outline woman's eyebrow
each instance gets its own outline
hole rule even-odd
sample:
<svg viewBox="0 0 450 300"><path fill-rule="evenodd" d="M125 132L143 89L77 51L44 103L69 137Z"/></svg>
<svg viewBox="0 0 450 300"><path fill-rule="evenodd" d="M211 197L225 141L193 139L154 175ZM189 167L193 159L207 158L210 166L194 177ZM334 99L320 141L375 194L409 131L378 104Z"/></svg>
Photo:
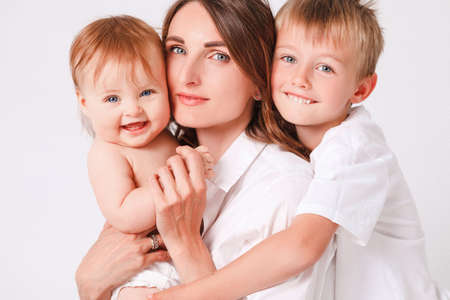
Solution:
<svg viewBox="0 0 450 300"><path fill-rule="evenodd" d="M171 40L179 43L184 44L184 40L181 37L177 36L170 36L166 38L166 42Z"/></svg>
<svg viewBox="0 0 450 300"><path fill-rule="evenodd" d="M211 41L213 42L208 42L204 44L205 49L206 48L213 47L226 47L226 44L222 41Z"/></svg>

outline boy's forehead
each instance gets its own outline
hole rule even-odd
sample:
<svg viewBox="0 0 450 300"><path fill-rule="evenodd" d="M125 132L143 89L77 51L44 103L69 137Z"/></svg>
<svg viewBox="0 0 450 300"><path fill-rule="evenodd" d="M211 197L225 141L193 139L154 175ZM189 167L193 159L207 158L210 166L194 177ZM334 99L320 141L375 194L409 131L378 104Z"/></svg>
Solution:
<svg viewBox="0 0 450 300"><path fill-rule="evenodd" d="M300 22L295 23L293 22L282 24L284 25L278 29L277 42L277 46L289 45L290 44L301 48L303 44L307 43L312 45L315 48L328 49L333 52L348 52L355 53L356 50L352 41L341 34L340 30L326 29L313 25L306 25Z"/></svg>

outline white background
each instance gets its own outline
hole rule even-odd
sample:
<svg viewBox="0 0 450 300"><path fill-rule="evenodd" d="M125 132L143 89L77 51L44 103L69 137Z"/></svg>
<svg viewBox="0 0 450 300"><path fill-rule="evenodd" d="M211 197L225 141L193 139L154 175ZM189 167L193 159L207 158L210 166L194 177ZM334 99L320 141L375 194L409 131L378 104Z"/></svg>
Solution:
<svg viewBox="0 0 450 300"><path fill-rule="evenodd" d="M97 236L104 221L97 207L87 178L86 156L91 141L81 129L68 63L68 52L72 39L81 28L98 17L114 14L130 14L141 18L155 26L161 26L163 17L171 1L130 1L108 0L86 1L17 0L0 2L0 123L2 131L0 153L2 207L0 211L1 244L0 291L2 299L77 299L74 272L82 257ZM388 141L396 153L416 200L426 235L429 264L432 275L440 284L450 288L450 133L450 0L383 0L378 2L380 22L385 29L386 47L378 67L379 83L374 93L367 102L367 106L384 130ZM284 1L276 0L270 2L276 11Z"/></svg>

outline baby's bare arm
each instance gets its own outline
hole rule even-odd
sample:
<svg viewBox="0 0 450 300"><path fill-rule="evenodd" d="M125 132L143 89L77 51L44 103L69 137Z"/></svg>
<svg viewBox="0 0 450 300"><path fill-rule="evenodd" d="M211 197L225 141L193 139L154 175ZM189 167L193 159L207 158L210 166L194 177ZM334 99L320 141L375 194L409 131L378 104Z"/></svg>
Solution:
<svg viewBox="0 0 450 300"><path fill-rule="evenodd" d="M108 223L117 229L125 233L138 233L155 226L155 218L154 205L147 187L137 187L133 179L133 171L126 158L116 149L104 143L94 143L89 154L88 163L89 176L99 206Z"/></svg>

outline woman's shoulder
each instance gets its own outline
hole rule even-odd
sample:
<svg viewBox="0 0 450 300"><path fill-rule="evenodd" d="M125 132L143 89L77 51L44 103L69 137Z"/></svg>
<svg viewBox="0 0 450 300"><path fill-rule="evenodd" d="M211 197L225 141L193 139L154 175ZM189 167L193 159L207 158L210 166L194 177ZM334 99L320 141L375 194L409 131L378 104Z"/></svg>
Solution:
<svg viewBox="0 0 450 300"><path fill-rule="evenodd" d="M273 144L268 144L262 153L260 158L263 162L263 163L270 171L281 174L300 174L308 176L312 176L312 168L309 162L293 153L283 149L279 145Z"/></svg>

